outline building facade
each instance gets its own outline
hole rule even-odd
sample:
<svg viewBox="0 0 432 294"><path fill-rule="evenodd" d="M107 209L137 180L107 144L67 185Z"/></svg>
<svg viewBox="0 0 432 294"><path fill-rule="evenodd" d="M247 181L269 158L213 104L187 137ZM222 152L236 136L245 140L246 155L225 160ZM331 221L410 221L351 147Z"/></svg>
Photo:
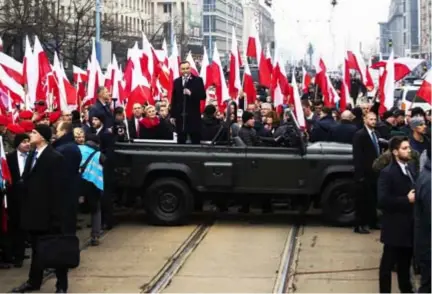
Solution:
<svg viewBox="0 0 432 294"><path fill-rule="evenodd" d="M221 59L222 63L225 64L228 62L228 58L231 47L232 29L234 27L240 48L243 47L242 37L243 31L243 18L244 16L242 2L241 0L203 0L203 45L207 48L210 59L212 57L214 46L217 46Z"/></svg>
<svg viewBox="0 0 432 294"><path fill-rule="evenodd" d="M420 18L420 57L425 59L432 60L432 0L420 0L419 4Z"/></svg>
<svg viewBox="0 0 432 294"><path fill-rule="evenodd" d="M420 53L420 32L421 22L419 10L419 0L392 0L389 9L389 13L387 22L379 23L380 27L380 51L383 53L389 53L390 51L389 41L392 40L392 45L395 55L400 56L405 56L418 57Z"/></svg>

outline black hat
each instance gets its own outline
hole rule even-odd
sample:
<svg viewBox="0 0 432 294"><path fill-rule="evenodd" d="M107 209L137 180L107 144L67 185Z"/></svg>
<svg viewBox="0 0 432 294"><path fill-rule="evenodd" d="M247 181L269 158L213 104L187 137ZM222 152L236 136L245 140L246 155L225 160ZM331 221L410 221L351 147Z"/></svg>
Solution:
<svg viewBox="0 0 432 294"><path fill-rule="evenodd" d="M28 135L24 133L20 134L16 134L14 139L14 143L13 145L15 149L26 139L30 139L29 135Z"/></svg>
<svg viewBox="0 0 432 294"><path fill-rule="evenodd" d="M33 129L36 131L49 143L52 136L52 132L51 128L47 125L43 124L39 124Z"/></svg>
<svg viewBox="0 0 432 294"><path fill-rule="evenodd" d="M92 116L95 117L100 120L102 124L104 123L105 119L105 118L104 114L100 112L97 112Z"/></svg>
<svg viewBox="0 0 432 294"><path fill-rule="evenodd" d="M254 114L250 112L246 111L244 111L242 116L242 120L244 124L245 123L250 120L254 118Z"/></svg>
<svg viewBox="0 0 432 294"><path fill-rule="evenodd" d="M206 106L204 110L204 115L208 117L214 116L214 115L216 112L216 107L214 105L210 104Z"/></svg>
<svg viewBox="0 0 432 294"><path fill-rule="evenodd" d="M383 116L383 120L385 120L389 118L394 116L394 113L390 111L385 111L387 112L384 112Z"/></svg>
<svg viewBox="0 0 432 294"><path fill-rule="evenodd" d="M424 118L425 114L425 113L423 109L419 107L415 107L411 109L411 117L419 116L423 116Z"/></svg>
<svg viewBox="0 0 432 294"><path fill-rule="evenodd" d="M403 110L400 110L398 109L394 111L394 116L397 117L401 116L405 116L405 114Z"/></svg>

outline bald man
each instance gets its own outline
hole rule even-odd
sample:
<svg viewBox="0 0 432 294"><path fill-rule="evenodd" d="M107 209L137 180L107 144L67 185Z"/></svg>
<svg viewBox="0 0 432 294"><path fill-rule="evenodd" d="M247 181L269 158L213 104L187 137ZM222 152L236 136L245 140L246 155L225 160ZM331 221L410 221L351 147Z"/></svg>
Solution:
<svg viewBox="0 0 432 294"><path fill-rule="evenodd" d="M133 117L129 120L128 121L129 134L131 139L135 139L139 138L139 122L143 117L143 107L140 103L135 103L133 106Z"/></svg>
<svg viewBox="0 0 432 294"><path fill-rule="evenodd" d="M333 142L349 144L352 144L353 137L357 130L357 128L352 122L354 116L351 111L345 110L341 115L341 119L339 123L338 123L330 129L328 137L328 141Z"/></svg>

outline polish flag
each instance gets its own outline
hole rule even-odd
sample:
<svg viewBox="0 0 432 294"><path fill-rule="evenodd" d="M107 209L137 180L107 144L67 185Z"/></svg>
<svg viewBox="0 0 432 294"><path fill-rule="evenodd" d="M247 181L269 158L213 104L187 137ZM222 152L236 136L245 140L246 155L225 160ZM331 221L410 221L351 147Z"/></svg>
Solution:
<svg viewBox="0 0 432 294"><path fill-rule="evenodd" d="M23 64L17 61L13 58L2 52L0 52L0 64L3 68L8 74L11 77L20 84L22 85L24 84L23 71Z"/></svg>
<svg viewBox="0 0 432 294"><path fill-rule="evenodd" d="M386 68L383 79L384 80L383 89L382 94L383 92L383 96L381 99L381 103L382 107L380 107L380 113L382 113L386 110L387 110L391 109L394 105L394 96L395 84L396 80L395 77L395 68L394 51L392 50L389 58L386 63Z"/></svg>
<svg viewBox="0 0 432 294"><path fill-rule="evenodd" d="M3 41L1 37L0 38L0 51L3 51Z"/></svg>
<svg viewBox="0 0 432 294"><path fill-rule="evenodd" d="M73 75L74 83L77 83L78 79L78 77L81 82L87 82L88 80L88 75L87 71L85 71L79 67L74 65L73 66Z"/></svg>
<svg viewBox="0 0 432 294"><path fill-rule="evenodd" d="M240 60L239 62L240 57L237 52L239 52L237 42L236 35L234 27L232 29L232 39L230 56L229 71L229 93L230 97L234 99L237 98L239 92L242 87L240 77Z"/></svg>
<svg viewBox="0 0 432 294"><path fill-rule="evenodd" d="M96 50L95 41L93 37L92 42L92 50L89 64L87 69L88 71L88 77L87 92L86 96L83 101L83 105L85 105L88 100L92 105L96 100L97 96L96 90L97 92L98 84L99 84L98 69L97 64L98 66L98 61L96 55Z"/></svg>
<svg viewBox="0 0 432 294"><path fill-rule="evenodd" d="M432 69L430 69L426 75L426 76L421 86L417 92L416 96L420 97L421 98L430 104L432 104Z"/></svg>
<svg viewBox="0 0 432 294"><path fill-rule="evenodd" d="M35 36L34 49L33 53L38 69L38 79L36 87L36 100L46 100L46 80L47 74L52 71L50 63L47 57L37 36ZM32 104L35 102L31 100Z"/></svg>
<svg viewBox="0 0 432 294"><path fill-rule="evenodd" d="M12 182L12 179L9 168L7 162L5 153L4 149L3 138L4 137L0 136L1 159L1 175L3 180L9 184L13 183ZM1 230L3 233L7 233L8 229L7 204L6 195L2 196L2 203L1 207L2 211L2 225Z"/></svg>
<svg viewBox="0 0 432 294"><path fill-rule="evenodd" d="M271 88L271 82L272 68L270 52L268 47L267 46L266 55L265 57L263 52L260 53L261 57L259 59L259 76L260 84L265 87L267 88Z"/></svg>
<svg viewBox="0 0 432 294"><path fill-rule="evenodd" d="M259 65L262 54L262 49L258 33L255 25L254 24L250 26L250 33L248 39L246 55L248 57L254 58L257 60L257 64Z"/></svg>
<svg viewBox="0 0 432 294"><path fill-rule="evenodd" d="M211 70L209 67L209 60L207 51L206 47L203 47L203 55L201 63L200 76L202 78L206 89L210 86L207 81L210 81L211 79Z"/></svg>
<svg viewBox="0 0 432 294"><path fill-rule="evenodd" d="M8 184L12 184L12 179L10 171L8 166L6 157L4 149L3 137L1 135L0 138L0 144L1 152L0 150L1 162L1 173L2 179L8 183Z"/></svg>
<svg viewBox="0 0 432 294"><path fill-rule="evenodd" d="M244 64L243 86L243 90L246 95L247 100L247 104L254 104L256 100L257 93L255 87L252 75L247 60L246 60Z"/></svg>
<svg viewBox="0 0 432 294"><path fill-rule="evenodd" d="M7 74L3 67L0 67L0 81L4 89L8 92L10 97L14 102L16 104L20 104L24 102L23 98L25 97L25 93L23 87L15 80Z"/></svg>
<svg viewBox="0 0 432 294"><path fill-rule="evenodd" d="M295 112L297 120L301 129L306 129L306 123L302 105L295 76L295 69L293 69L292 80L293 95L294 105Z"/></svg>
<svg viewBox="0 0 432 294"><path fill-rule="evenodd" d="M374 86L369 70L361 54L358 52L347 51L348 61L349 67L359 72L360 73L360 77L362 82L369 91L373 90Z"/></svg>
<svg viewBox="0 0 432 294"><path fill-rule="evenodd" d="M148 81L152 81L152 79L155 69L155 65L156 63L154 59L153 48L149 41L143 31L142 34L142 54L140 58L141 65L143 73L146 77Z"/></svg>
<svg viewBox="0 0 432 294"><path fill-rule="evenodd" d="M309 91L309 87L311 83L311 76L307 73L306 69L302 66L302 89L303 93L308 93Z"/></svg>
<svg viewBox="0 0 432 294"><path fill-rule="evenodd" d="M406 76L424 61L423 59L418 59L405 57L401 57L393 60L394 64L394 70L395 74L394 78L396 82L402 79ZM372 69L376 69L385 68L388 61L381 61L374 63L371 67Z"/></svg>
<svg viewBox="0 0 432 294"><path fill-rule="evenodd" d="M166 89L168 93L168 98L171 102L173 89L174 84L174 80L180 77L179 60L177 42L176 44L176 39L174 36L173 41L173 45L172 54L169 56L168 61L170 73L169 71L169 77L168 88L166 88Z"/></svg>
<svg viewBox="0 0 432 294"><path fill-rule="evenodd" d="M218 50L216 44L215 44L212 61L211 67L212 75L212 81L216 86L216 95L218 100L218 104L221 106L224 102L230 99L230 98L226 81Z"/></svg>
<svg viewBox="0 0 432 294"><path fill-rule="evenodd" d="M29 40L28 35L26 35L25 42L25 52L23 62L23 79L26 86L25 97L23 96L24 103L26 108L36 101L36 90L38 81L39 71L31 45Z"/></svg>
<svg viewBox="0 0 432 294"><path fill-rule="evenodd" d="M191 74L198 77L199 75L195 62L192 56L191 51L189 51L186 58L186 61L189 62L191 69Z"/></svg>
<svg viewBox="0 0 432 294"><path fill-rule="evenodd" d="M342 75L343 74L341 82L341 91L340 102L339 107L341 111L345 111L348 104L350 100L350 92L349 88L350 82L350 71L349 67L348 60L344 59L343 71Z"/></svg>
<svg viewBox="0 0 432 294"><path fill-rule="evenodd" d="M327 106L331 106L328 81L327 73L327 69L324 61L322 57L317 60L318 61L315 65L316 71L315 82L320 88L323 95L324 105Z"/></svg>

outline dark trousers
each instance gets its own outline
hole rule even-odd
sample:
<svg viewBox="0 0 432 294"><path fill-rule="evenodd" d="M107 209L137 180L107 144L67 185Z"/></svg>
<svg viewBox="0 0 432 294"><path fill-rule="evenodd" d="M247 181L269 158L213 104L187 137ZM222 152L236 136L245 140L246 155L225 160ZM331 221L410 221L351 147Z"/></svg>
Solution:
<svg viewBox="0 0 432 294"><path fill-rule="evenodd" d="M178 132L177 135L177 143L180 144L186 144L187 136L188 134L190 137L192 145L193 144L198 145L200 144L201 134L198 132L187 133L185 132Z"/></svg>
<svg viewBox="0 0 432 294"><path fill-rule="evenodd" d="M25 253L25 246L26 236L25 232L18 228L9 228L9 231L7 235L5 235L4 257L4 261L10 263L19 263L24 261Z"/></svg>
<svg viewBox="0 0 432 294"><path fill-rule="evenodd" d="M430 260L426 260L424 261L420 261L419 263L421 279L420 280L420 288L418 289L418 293L431 293L431 262Z"/></svg>
<svg viewBox="0 0 432 294"><path fill-rule="evenodd" d="M379 283L380 293L391 293L391 288L392 270L396 264L398 284L401 293L413 293L413 286L411 282L410 275L410 270L413 253L413 249L409 247L399 247L387 245L384 245L383 249L383 253L381 259L379 273Z"/></svg>
<svg viewBox="0 0 432 294"><path fill-rule="evenodd" d="M30 236L32 247L32 252L31 263L28 282L31 285L36 288L40 288L42 284L43 278L43 273L44 269L36 262L37 258L37 246L39 237L44 235L42 233L38 233L32 232ZM67 278L68 269L56 269L56 279L57 277L56 288L61 289L67 292L68 284L68 276Z"/></svg>
<svg viewBox="0 0 432 294"><path fill-rule="evenodd" d="M355 188L356 198L355 202L356 208L356 222L357 226L375 226L377 223L377 183L376 179L372 178L367 178L363 181L357 181Z"/></svg>
<svg viewBox="0 0 432 294"><path fill-rule="evenodd" d="M104 167L104 174L103 172L104 180L104 190L103 194L101 198L101 203L102 223L108 227L114 226L113 200L115 196L115 184L114 176L112 172L115 168L110 164L106 164ZM108 158L107 161L108 163Z"/></svg>

